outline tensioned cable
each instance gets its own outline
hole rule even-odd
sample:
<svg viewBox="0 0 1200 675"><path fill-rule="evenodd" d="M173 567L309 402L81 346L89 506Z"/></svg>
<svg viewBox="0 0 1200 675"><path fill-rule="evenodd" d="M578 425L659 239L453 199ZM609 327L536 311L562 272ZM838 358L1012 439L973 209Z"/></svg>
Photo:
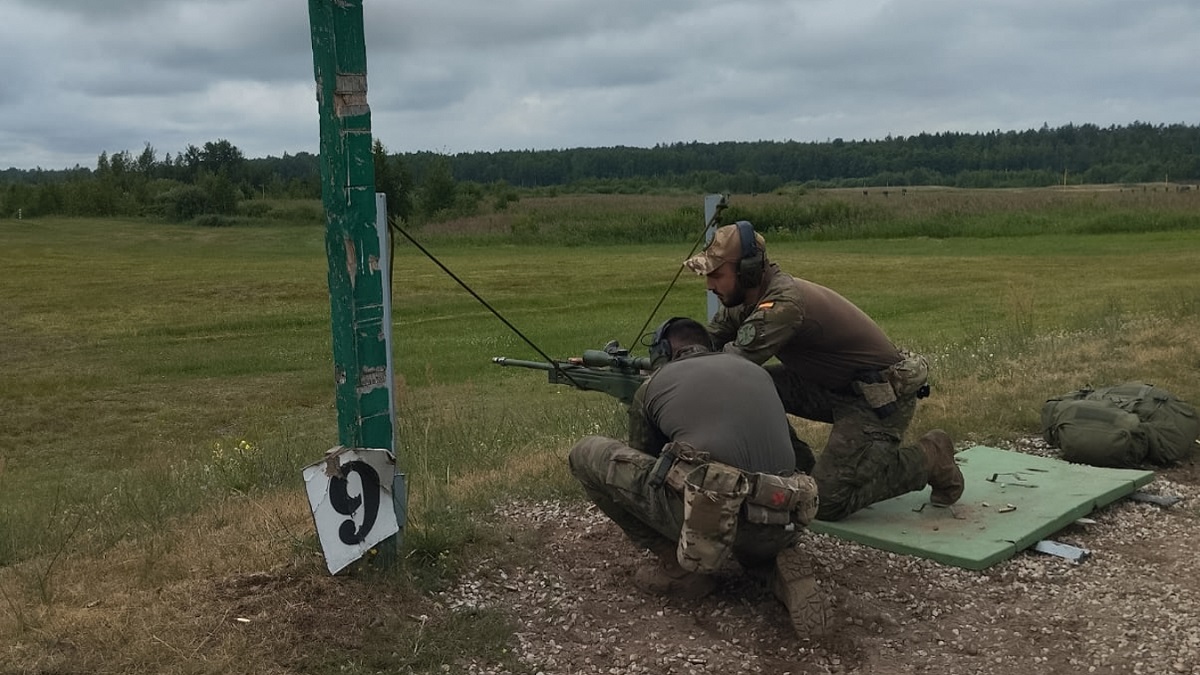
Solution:
<svg viewBox="0 0 1200 675"><path fill-rule="evenodd" d="M394 217L388 217L388 225L402 235L448 275L511 330L576 387L582 389L558 363L526 336L469 286L405 230L401 228ZM394 261L394 254L389 261Z"/></svg>
<svg viewBox="0 0 1200 675"><path fill-rule="evenodd" d="M645 322L639 331L637 336L631 344L640 344L640 340L646 335L646 331L658 310L659 310L676 283L685 266L681 263L669 285L651 311ZM713 227L718 220L723 207L718 207L715 211L713 217L706 223L701 235L694 244L685 260L693 256L700 245L704 240L709 228Z"/></svg>

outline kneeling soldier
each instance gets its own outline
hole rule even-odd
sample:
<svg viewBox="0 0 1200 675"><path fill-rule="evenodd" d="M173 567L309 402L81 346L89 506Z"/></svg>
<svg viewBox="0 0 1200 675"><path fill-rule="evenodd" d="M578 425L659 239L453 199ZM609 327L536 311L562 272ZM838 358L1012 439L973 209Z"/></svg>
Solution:
<svg viewBox="0 0 1200 675"><path fill-rule="evenodd" d="M640 387L630 407L630 444L599 436L584 437L570 450L569 467L592 501L637 544L655 553L660 562L636 571L634 582L644 591L697 599L712 591L716 583L713 575L731 556L749 571L770 574L775 595L786 605L797 633L803 637L822 633L827 623L826 607L804 553L796 548L797 533L814 518L818 504L816 485L810 476L797 472L789 423L771 377L760 367L738 355L711 351L706 327L690 319L674 317L657 328L650 353L658 370Z"/></svg>

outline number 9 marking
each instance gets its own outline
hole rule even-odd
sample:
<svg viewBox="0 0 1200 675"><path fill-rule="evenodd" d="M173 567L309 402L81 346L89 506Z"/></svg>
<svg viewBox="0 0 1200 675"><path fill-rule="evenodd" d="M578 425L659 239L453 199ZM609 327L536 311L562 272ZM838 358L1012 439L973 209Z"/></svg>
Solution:
<svg viewBox="0 0 1200 675"><path fill-rule="evenodd" d="M338 531L339 538L345 545L355 545L364 540L374 525L379 512L380 500L380 486L379 477L374 468L364 461L355 460L341 466L342 476L331 477L329 486L330 503L336 512L351 517L343 522ZM358 473L361 483L361 495L349 495L349 483L348 476L351 472ZM352 516L361 508L364 509L361 528L357 527Z"/></svg>

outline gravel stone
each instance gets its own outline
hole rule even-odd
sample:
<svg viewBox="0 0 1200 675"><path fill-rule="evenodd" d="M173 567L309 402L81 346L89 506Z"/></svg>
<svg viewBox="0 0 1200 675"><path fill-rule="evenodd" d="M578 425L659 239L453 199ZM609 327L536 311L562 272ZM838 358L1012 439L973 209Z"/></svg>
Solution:
<svg viewBox="0 0 1200 675"><path fill-rule="evenodd" d="M502 570L494 560L482 560L436 600L451 611L486 608L505 612L517 626L515 652L525 672L547 675L641 673L769 673L776 675L823 673L916 673L1002 675L1013 673L1200 674L1200 539L1197 528L1200 499L1200 464L1194 462L1159 471L1146 492L1183 497L1169 508L1122 499L1054 535L1053 539L1093 551L1081 564L1027 550L982 572L965 570L808 532L802 544L813 556L820 585L829 596L837 627L820 640L800 639L792 633L784 610L767 589L732 566L721 572L719 590L699 602L664 599L643 594L630 583L635 569L652 558L634 547L604 515L583 501L515 501L495 507L496 524L537 534L532 565ZM1056 456L1041 438L1016 441L1011 449L1041 456ZM456 664L468 673L498 675L511 672L495 663Z"/></svg>

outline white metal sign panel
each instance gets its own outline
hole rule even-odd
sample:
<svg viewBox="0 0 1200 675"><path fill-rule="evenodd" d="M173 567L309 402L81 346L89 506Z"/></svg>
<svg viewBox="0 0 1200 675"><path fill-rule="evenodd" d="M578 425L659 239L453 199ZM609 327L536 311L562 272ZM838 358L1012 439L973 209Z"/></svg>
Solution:
<svg viewBox="0 0 1200 675"><path fill-rule="evenodd" d="M330 574L335 574L362 556L386 538L399 532L393 502L392 489L395 466L394 454L385 449L349 448L339 446L330 450L325 459L303 469L306 489L318 536Z"/></svg>

